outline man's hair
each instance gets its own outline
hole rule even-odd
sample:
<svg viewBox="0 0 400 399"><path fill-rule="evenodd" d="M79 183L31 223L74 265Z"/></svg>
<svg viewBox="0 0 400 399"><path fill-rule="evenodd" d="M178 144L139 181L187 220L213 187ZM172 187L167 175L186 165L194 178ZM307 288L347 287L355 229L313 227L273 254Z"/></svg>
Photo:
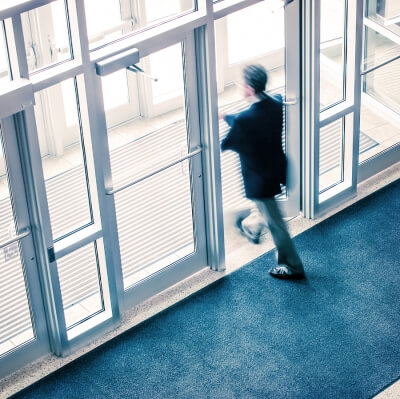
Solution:
<svg viewBox="0 0 400 399"><path fill-rule="evenodd" d="M248 65L244 68L243 73L244 80L246 84L254 89L255 94L259 94L265 91L266 86L268 79L268 75L266 69L262 65L256 64Z"/></svg>

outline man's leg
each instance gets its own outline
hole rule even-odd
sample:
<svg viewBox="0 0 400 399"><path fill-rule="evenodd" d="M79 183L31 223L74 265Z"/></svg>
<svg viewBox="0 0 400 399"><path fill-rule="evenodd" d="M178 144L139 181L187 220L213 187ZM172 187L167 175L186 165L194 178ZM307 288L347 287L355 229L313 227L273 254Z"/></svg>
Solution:
<svg viewBox="0 0 400 399"><path fill-rule="evenodd" d="M256 203L267 222L277 250L278 256L278 264L287 266L294 274L303 274L304 272L303 266L300 258L297 253L296 249L287 229L286 224L282 217L278 206L276 202L273 198L267 198L262 200L256 200Z"/></svg>
<svg viewBox="0 0 400 399"><path fill-rule="evenodd" d="M237 220L237 225L243 235L250 240L253 244L258 244L261 236L266 226L266 222L264 218L261 214L258 207L255 203L251 209L249 215L243 219L241 218Z"/></svg>

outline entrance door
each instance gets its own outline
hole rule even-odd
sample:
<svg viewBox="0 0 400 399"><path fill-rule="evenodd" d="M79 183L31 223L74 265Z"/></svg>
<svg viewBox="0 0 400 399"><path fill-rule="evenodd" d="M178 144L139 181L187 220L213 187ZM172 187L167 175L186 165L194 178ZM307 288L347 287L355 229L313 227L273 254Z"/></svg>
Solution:
<svg viewBox="0 0 400 399"><path fill-rule="evenodd" d="M308 100L304 108L305 133L304 146L304 181L304 201L303 212L306 217L314 218L354 196L357 188L358 160L359 143L362 139L359 134L360 84L359 72L361 57L361 45L362 35L361 24L357 23L362 17L363 1L330 0L305 1L305 33L304 78L305 96Z"/></svg>
<svg viewBox="0 0 400 399"><path fill-rule="evenodd" d="M105 111L107 131L105 139L110 161L110 169L105 171L105 181L110 183L106 190L107 201L115 213L115 241L110 245L119 253L121 265L120 274L117 279L122 282L120 289L126 305L140 302L207 265L204 217L204 206L200 140L196 86L196 76L194 50L194 39L192 34L184 34L181 41L136 59L134 50L131 57L125 53L97 63L97 70L103 83L109 71L115 71L114 65L127 67L127 73L135 76L137 83L135 95L140 106L140 116L136 116L134 107L129 118L121 119L118 126L110 127L108 121L109 113ZM104 102L106 94L103 90Z"/></svg>
<svg viewBox="0 0 400 399"><path fill-rule="evenodd" d="M282 140L289 162L287 185L278 199L284 216L288 218L298 215L300 210L300 102L299 98L300 88L300 58L299 45L300 41L299 2L295 1L284 7L282 2L261 2L230 14L228 6L217 13L220 18L215 21L217 65L218 105L221 113L236 113L250 106L243 98L241 83L243 67L248 64L261 64L267 69L269 77L267 85L267 92L272 95L280 94L290 105L284 107L284 124L282 132ZM228 151L221 154L221 164L224 218L228 227L240 214L245 215L254 205L251 201L245 198L238 157L235 153ZM224 138L229 129L225 121L220 121L220 140Z"/></svg>
<svg viewBox="0 0 400 399"><path fill-rule="evenodd" d="M49 352L49 343L38 275L38 262L32 238L32 227L28 210L24 180L18 149L17 135L13 115L8 116L0 115L0 161L1 165L0 184L0 329L0 378L36 358ZM9 85L19 86L18 82L14 82ZM4 112L4 102L0 101ZM11 106L9 98L8 103L7 109ZM23 90L24 85L18 88ZM20 107L21 103L15 105Z"/></svg>

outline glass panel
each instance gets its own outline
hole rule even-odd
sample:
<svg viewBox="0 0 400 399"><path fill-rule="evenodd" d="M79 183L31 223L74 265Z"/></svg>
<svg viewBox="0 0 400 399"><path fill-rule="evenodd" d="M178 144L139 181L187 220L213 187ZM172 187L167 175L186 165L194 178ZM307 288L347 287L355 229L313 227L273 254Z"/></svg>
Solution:
<svg viewBox="0 0 400 399"><path fill-rule="evenodd" d="M108 134L110 148L112 148L111 159L112 174L114 187L142 177L153 170L161 167L187 153L187 135L185 119L183 73L181 44L160 51L142 59L140 65L148 74L157 77L156 82L142 75L137 75L138 79L136 93L130 93L139 97L137 101L141 103L142 112L140 116L133 115L123 118L123 114L114 128L110 128ZM135 167L125 167L128 161L133 163ZM115 101L114 93L107 101ZM121 149L121 141L126 143ZM168 64L164 64L167 56ZM102 78L103 88L104 88L104 78ZM128 73L136 76L135 72Z"/></svg>
<svg viewBox="0 0 400 399"><path fill-rule="evenodd" d="M7 246L0 248L0 321L0 356L35 338L30 309L29 296L25 278L24 266L19 246L17 241ZM15 224L12 200L8 184L8 180L2 147L0 144L0 245L16 236L16 228ZM0 127L0 135L2 140L2 133Z"/></svg>
<svg viewBox="0 0 400 399"><path fill-rule="evenodd" d="M57 263L66 325L68 329L79 323L100 312L104 311L104 304L100 274L96 243L91 243L58 260Z"/></svg>
<svg viewBox="0 0 400 399"><path fill-rule="evenodd" d="M92 211L85 159L85 150L81 125L78 121L81 114L78 104L78 93L74 78L35 94L35 110L46 190L53 236L55 240L92 222Z"/></svg>
<svg viewBox="0 0 400 399"><path fill-rule="evenodd" d="M270 2L262 2L229 15L215 22L216 40L218 97L219 111L226 114L234 114L251 106L248 100L244 98L242 72L244 65L255 63L263 65L268 72L267 92L272 95L281 94L284 98L286 91L285 56L285 19L283 7L273 9ZM238 212L247 211L253 207L253 203L245 197L238 155L231 151L221 152L222 193L223 197L224 218L231 226L232 222L232 216L236 218ZM220 141L228 134L229 127L222 119L219 126ZM229 233L231 229L226 229L226 248L228 252L237 245L236 241L229 242ZM286 142L285 126L283 126L282 141ZM267 36L269 40L259 40Z"/></svg>
<svg viewBox="0 0 400 399"><path fill-rule="evenodd" d="M140 0L136 2L131 6L127 2L118 0L108 0L102 1L100 7L98 1L94 0L84 0L86 13L90 49L94 49L111 42L131 33L156 25L179 16L186 12L194 10L194 0Z"/></svg>
<svg viewBox="0 0 400 399"><path fill-rule="evenodd" d="M400 115L400 58L394 59L400 56L400 45L394 42L380 33L367 27L365 28L364 49L364 69L366 70L387 62L387 64L365 75L363 83L363 91L387 106Z"/></svg>
<svg viewBox="0 0 400 399"><path fill-rule="evenodd" d="M131 116L122 114L114 127L108 128L108 138L110 150L111 168L114 188L144 177L142 181L114 195L115 200L124 284L125 289L193 252L195 248L192 209L190 162L184 161L161 172L145 178L149 174L179 159L188 152L188 136L185 109L184 82L184 74L182 62L182 47L180 43L141 59L140 66L146 73L157 78L156 83L146 75L129 72L128 76L135 76L136 88L131 93L141 105L141 114L137 118L133 109ZM108 126L111 112L106 113Z"/></svg>
<svg viewBox="0 0 400 399"><path fill-rule="evenodd" d="M345 97L345 75L346 55L345 51L346 29L346 16L347 0L321 0L321 19L320 24L321 28L320 61L320 108L324 109L344 99Z"/></svg>
<svg viewBox="0 0 400 399"><path fill-rule="evenodd" d="M343 163L344 141L344 122L342 118L329 124L320 129L320 146L319 151L320 155L319 170L319 192L321 193L334 185L343 181Z"/></svg>
<svg viewBox="0 0 400 399"><path fill-rule="evenodd" d="M106 111L116 108L128 103L129 99L128 83L127 78L127 70L122 70L111 74L102 78L102 88L104 96L104 106Z"/></svg>
<svg viewBox="0 0 400 399"><path fill-rule="evenodd" d="M24 37L28 63L29 73L37 70L72 58L72 50L70 46L69 33L69 25L64 0L58 0L49 4L22 14L21 14Z"/></svg>
<svg viewBox="0 0 400 399"><path fill-rule="evenodd" d="M378 23L391 31L396 34L400 35L400 2L397 0L388 0L384 1L378 0L366 0L366 16L370 19Z"/></svg>
<svg viewBox="0 0 400 399"><path fill-rule="evenodd" d="M9 81L10 79L9 59L8 54L6 42L4 32L4 26L2 21L0 21L0 83L3 81Z"/></svg>
<svg viewBox="0 0 400 399"><path fill-rule="evenodd" d="M125 289L139 281L159 271L194 251L193 223L192 216L190 177L188 174L189 166L187 161L170 168L125 190L115 194L115 199L124 282Z"/></svg>
<svg viewBox="0 0 400 399"><path fill-rule="evenodd" d="M400 56L400 46L388 38L372 29L365 26L364 49L364 69L367 70L376 66L379 68L370 72L363 76L362 87L362 92L360 151L359 163L361 163L396 144L400 144L400 58L395 58ZM388 63L379 67L381 64Z"/></svg>

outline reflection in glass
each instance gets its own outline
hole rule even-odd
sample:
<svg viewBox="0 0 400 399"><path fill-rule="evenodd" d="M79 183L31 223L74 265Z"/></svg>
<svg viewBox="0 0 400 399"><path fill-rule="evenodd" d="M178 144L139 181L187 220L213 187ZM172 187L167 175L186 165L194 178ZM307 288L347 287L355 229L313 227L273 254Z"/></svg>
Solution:
<svg viewBox="0 0 400 399"><path fill-rule="evenodd" d="M91 243L58 260L57 262L59 277L63 306L67 329L68 329L94 315L104 310L104 304L98 259L96 243Z"/></svg>
<svg viewBox="0 0 400 399"><path fill-rule="evenodd" d="M340 101L344 100L345 96L345 81L346 59L345 45L346 29L346 10L347 0L321 0L321 25L320 64L320 105L322 110Z"/></svg>
<svg viewBox="0 0 400 399"><path fill-rule="evenodd" d="M35 94L35 110L46 190L53 236L55 240L92 222L92 214L84 155L85 151L80 124L78 124L78 98L74 78Z"/></svg>
<svg viewBox="0 0 400 399"><path fill-rule="evenodd" d="M72 58L72 51L70 44L69 26L67 16L65 4L63 0L57 0L57 1L22 14L21 14L24 37L29 71L31 72Z"/></svg>
<svg viewBox="0 0 400 399"><path fill-rule="evenodd" d="M16 236L16 229L14 217L12 200L8 184L8 179L5 165L6 161L2 149L2 145L0 145L0 255L0 321L0 356L35 338L30 309L28 289L26 285L24 267L18 242L5 246L1 245ZM0 136L2 136L1 128L0 130Z"/></svg>
<svg viewBox="0 0 400 399"><path fill-rule="evenodd" d="M244 65L252 63L262 64L267 70L269 75L267 90L271 95L278 94L285 96L286 88L285 63L285 21L283 8L271 8L270 2L261 2L216 21L215 26L216 38L218 103L220 112L231 114L239 112L250 105L243 97L242 69ZM222 191L225 220L232 223L231 217L236 218L238 212L248 211L252 206L252 202L245 198L240 166L238 156L232 151L221 152ZM221 119L219 127L220 139L222 140L228 132L228 125ZM225 244L228 252L238 243L226 240ZM283 128L283 141L285 141L285 128Z"/></svg>
<svg viewBox="0 0 400 399"><path fill-rule="evenodd" d="M194 0L165 0L161 1L157 0L141 0L134 2L132 6L128 2L117 0L104 0L100 3L96 0L84 0L89 39L89 45L90 49L94 49L106 44L114 41L126 35L158 24L167 21L194 9Z"/></svg>
<svg viewBox="0 0 400 399"><path fill-rule="evenodd" d="M380 33L365 26L364 57L364 71L385 63L388 63L364 75L363 86L363 92L367 93L400 115L400 86L397 82L400 76L400 45L394 42Z"/></svg>
<svg viewBox="0 0 400 399"><path fill-rule="evenodd" d="M364 55L363 70L368 72L363 76L362 84L361 108L359 162L364 162L391 147L400 143L400 125L399 121L400 109L400 67L400 46L387 37L371 28L365 26L364 45Z"/></svg>
<svg viewBox="0 0 400 399"><path fill-rule="evenodd" d="M343 181L343 169L344 135L344 123L342 118L329 124L320 129L320 145L319 152L320 156L319 165L319 191L320 193L337 184Z"/></svg>
<svg viewBox="0 0 400 399"><path fill-rule="evenodd" d="M367 17L377 23L396 34L400 36L400 2L396 0L387 1L367 0L365 9Z"/></svg>
<svg viewBox="0 0 400 399"><path fill-rule="evenodd" d="M9 64L9 60L6 42L4 33L4 29L3 22L0 22L0 83L3 81L10 81Z"/></svg>
<svg viewBox="0 0 400 399"><path fill-rule="evenodd" d="M184 73L181 42L141 59L139 65L147 74L156 77L157 82L142 74L128 71L126 84L129 91L130 113L126 114L124 106L120 107L120 115L117 107L106 112L112 177L114 190L139 179L137 183L114 194L118 228L118 233L124 284L125 289L176 262L195 251L190 162L184 161L172 166L167 166L188 153L188 136L185 107ZM156 173L157 169L167 168Z"/></svg>

